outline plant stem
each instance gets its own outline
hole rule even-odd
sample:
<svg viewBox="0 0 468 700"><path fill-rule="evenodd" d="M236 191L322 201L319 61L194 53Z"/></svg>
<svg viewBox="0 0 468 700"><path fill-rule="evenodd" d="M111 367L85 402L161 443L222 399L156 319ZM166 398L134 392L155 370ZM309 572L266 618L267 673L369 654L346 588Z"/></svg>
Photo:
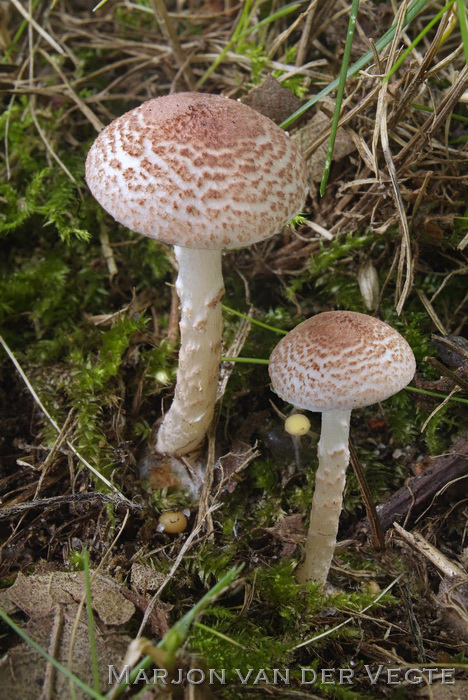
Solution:
<svg viewBox="0 0 468 700"><path fill-rule="evenodd" d="M347 468L350 456L348 443L351 411L330 411L322 414L321 434L318 446L319 465L317 472L309 526L305 547L305 560L297 573L297 580L301 583L312 581L322 585L326 582L335 548Z"/></svg>
<svg viewBox="0 0 468 700"><path fill-rule="evenodd" d="M222 309L234 315L238 316L247 320L251 323L259 326L266 329L283 335L287 335L288 331L283 330L267 324L251 317L243 313L222 304Z"/></svg>
<svg viewBox="0 0 468 700"><path fill-rule="evenodd" d="M221 300L224 293L221 265L221 251L182 248L175 245L174 250L179 266L176 288L181 304L180 334L181 342L174 400L159 429L156 448L158 452L183 455L192 451L203 441L213 417L217 390L218 370L221 356L222 322Z"/></svg>
<svg viewBox="0 0 468 700"><path fill-rule="evenodd" d="M324 196L329 176L336 137L344 92L355 29L359 5L359 0L352 0L345 46L340 73L335 105L332 122L330 137L325 160L325 165L320 186L320 195Z"/></svg>
<svg viewBox="0 0 468 700"><path fill-rule="evenodd" d="M438 392L435 392L431 390L426 390L411 386L407 386L404 390L416 393L423 395L432 396L438 398L445 399L449 398L449 400L454 401L461 403L468 404L468 399L465 399L457 397L449 397L449 395Z"/></svg>
<svg viewBox="0 0 468 700"><path fill-rule="evenodd" d="M258 358L236 357L231 357L223 356L220 361L227 362L243 363L250 364L257 364L268 365L270 360Z"/></svg>
<svg viewBox="0 0 468 700"><path fill-rule="evenodd" d="M468 26L465 5L463 0L457 0L457 4L458 16L464 49L464 53L466 62L468 63Z"/></svg>

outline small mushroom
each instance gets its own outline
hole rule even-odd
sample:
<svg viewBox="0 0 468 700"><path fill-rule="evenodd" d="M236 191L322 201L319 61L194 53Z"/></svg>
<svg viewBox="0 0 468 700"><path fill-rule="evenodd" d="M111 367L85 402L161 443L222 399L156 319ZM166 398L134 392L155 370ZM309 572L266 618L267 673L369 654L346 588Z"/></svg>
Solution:
<svg viewBox="0 0 468 700"><path fill-rule="evenodd" d="M289 416L285 421L284 428L290 435L295 436L302 436L307 434L310 429L311 424L309 418L303 414L296 413Z"/></svg>
<svg viewBox="0 0 468 700"><path fill-rule="evenodd" d="M283 399L296 407L322 413L322 426L318 449L319 463L305 548L305 563L298 569L298 582L314 581L322 585L326 582L335 547L349 455L348 441L351 410L381 401L398 392L410 382L415 373L415 358L409 345L397 331L378 319L359 313L344 311L320 313L300 324L279 342L270 357L269 370L273 390Z"/></svg>
<svg viewBox="0 0 468 700"><path fill-rule="evenodd" d="M170 534L182 533L187 527L188 521L186 516L183 512L171 511L165 511L159 516L157 528L158 532L166 532Z"/></svg>
<svg viewBox="0 0 468 700"><path fill-rule="evenodd" d="M93 195L114 218L132 230L175 246L179 270L176 286L181 305L179 365L174 400L162 423L158 434L157 449L160 453L183 455L195 450L203 440L213 417L221 352L222 326L221 300L224 293L221 265L221 250L251 245L275 234L301 210L307 194L307 177L305 164L298 147L289 136L269 119L237 101L214 95L191 93L179 93L150 100L115 120L102 131L89 151L86 163L86 179Z"/></svg>

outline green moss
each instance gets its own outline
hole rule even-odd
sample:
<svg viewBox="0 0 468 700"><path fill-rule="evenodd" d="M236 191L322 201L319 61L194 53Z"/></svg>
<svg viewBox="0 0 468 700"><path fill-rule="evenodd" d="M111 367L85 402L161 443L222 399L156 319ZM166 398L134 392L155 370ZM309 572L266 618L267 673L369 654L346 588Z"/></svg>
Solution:
<svg viewBox="0 0 468 700"><path fill-rule="evenodd" d="M288 645L276 637L266 635L259 630L258 626L244 617L238 618L235 610L228 616L225 610L221 616L214 608L203 617L203 623L233 640L233 642L221 638L217 635L200 628L195 629L190 639L190 647L191 651L202 655L209 668L226 669L226 674L229 679L234 680L238 678L236 668L243 676L251 669L264 669L269 672L280 662L282 667L288 666L290 656Z"/></svg>

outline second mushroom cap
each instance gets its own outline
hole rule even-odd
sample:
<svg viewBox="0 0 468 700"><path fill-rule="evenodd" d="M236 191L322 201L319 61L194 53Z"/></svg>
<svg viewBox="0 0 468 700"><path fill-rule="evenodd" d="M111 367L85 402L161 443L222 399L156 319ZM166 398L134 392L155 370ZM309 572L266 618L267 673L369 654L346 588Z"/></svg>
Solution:
<svg viewBox="0 0 468 700"><path fill-rule="evenodd" d="M383 400L396 393L410 382L415 373L415 360L411 348L398 332L387 324L371 316L349 311L332 311L319 314L301 323L283 338L271 354L269 369L273 389L281 398L299 408L322 412L334 410L349 410L370 405Z"/></svg>

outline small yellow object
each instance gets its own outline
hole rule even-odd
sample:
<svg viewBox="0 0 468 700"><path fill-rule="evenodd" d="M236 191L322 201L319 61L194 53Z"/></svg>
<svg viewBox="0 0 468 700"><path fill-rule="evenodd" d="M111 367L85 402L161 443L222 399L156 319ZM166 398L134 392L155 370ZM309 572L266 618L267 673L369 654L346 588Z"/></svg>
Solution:
<svg viewBox="0 0 468 700"><path fill-rule="evenodd" d="M182 512L166 511L159 516L158 523L159 523L158 530L172 534L183 532L186 528L188 523L187 518Z"/></svg>
<svg viewBox="0 0 468 700"><path fill-rule="evenodd" d="M380 593L381 589L377 581L373 580L368 580L370 581L367 581L364 587L365 590L373 595L377 595Z"/></svg>
<svg viewBox="0 0 468 700"><path fill-rule="evenodd" d="M300 414L293 414L286 419L285 424L285 430L290 434L296 436L301 436L306 434L309 430L311 425L309 420L306 415Z"/></svg>

